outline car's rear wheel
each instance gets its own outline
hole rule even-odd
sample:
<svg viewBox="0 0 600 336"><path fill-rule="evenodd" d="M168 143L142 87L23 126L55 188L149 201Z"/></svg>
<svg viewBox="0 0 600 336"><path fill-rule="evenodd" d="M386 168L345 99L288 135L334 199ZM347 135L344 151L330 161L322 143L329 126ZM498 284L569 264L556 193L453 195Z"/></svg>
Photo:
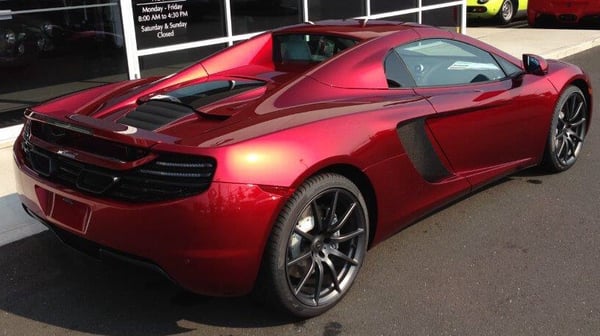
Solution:
<svg viewBox="0 0 600 336"><path fill-rule="evenodd" d="M515 6L512 0L504 0L497 15L497 19L499 23L503 24L507 24L511 22L515 13Z"/></svg>
<svg viewBox="0 0 600 336"><path fill-rule="evenodd" d="M283 209L273 229L267 246L259 280L260 292L270 303L282 308L293 315L301 317L317 316L332 307L347 293L357 275L365 257L368 241L368 217L366 203L358 188L348 179L340 175L327 173L310 178L296 191Z"/></svg>
<svg viewBox="0 0 600 336"><path fill-rule="evenodd" d="M560 172L568 169L574 165L579 155L583 145L588 125L589 114L588 103L584 94L577 86L569 86L561 95L554 110L553 117L544 155L542 166L551 172Z"/></svg>

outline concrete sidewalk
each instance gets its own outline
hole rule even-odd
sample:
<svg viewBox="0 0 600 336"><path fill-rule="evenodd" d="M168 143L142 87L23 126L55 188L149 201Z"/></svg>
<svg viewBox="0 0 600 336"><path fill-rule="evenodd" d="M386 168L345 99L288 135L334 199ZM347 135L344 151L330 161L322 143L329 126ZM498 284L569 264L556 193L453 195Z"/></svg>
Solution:
<svg viewBox="0 0 600 336"><path fill-rule="evenodd" d="M550 59L560 59L600 45L600 30L582 29L534 29L525 25L518 27L497 28L489 27L467 27L467 34L496 47L520 59L523 53L528 53L535 54Z"/></svg>
<svg viewBox="0 0 600 336"><path fill-rule="evenodd" d="M519 58L524 53L532 53L548 58L563 58L594 47L600 45L600 30L579 30L533 29L526 27L493 28L489 27L469 27L467 33L472 36L497 47ZM0 170L3 182L0 187L0 246L4 245L42 231L46 228L27 216L22 209L15 192L15 183L12 165L12 143L20 131L21 125L0 129Z"/></svg>
<svg viewBox="0 0 600 336"><path fill-rule="evenodd" d="M8 141L5 139L0 141L0 168L2 183L0 183L0 246L4 245L45 230L45 227L25 214L17 197L15 191L15 180L13 171L12 140ZM5 133L11 135L12 133L0 129L0 133Z"/></svg>

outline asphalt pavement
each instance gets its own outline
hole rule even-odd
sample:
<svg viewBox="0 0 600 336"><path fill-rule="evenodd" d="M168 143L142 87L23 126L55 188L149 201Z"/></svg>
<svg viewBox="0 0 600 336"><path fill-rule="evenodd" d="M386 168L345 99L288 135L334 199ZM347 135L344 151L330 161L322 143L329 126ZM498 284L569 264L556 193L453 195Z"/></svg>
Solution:
<svg viewBox="0 0 600 336"><path fill-rule="evenodd" d="M597 222L600 215L600 147L599 118L595 118L578 164L563 174L548 175L533 169L506 178L418 222L371 250L352 290L338 306L321 316L306 321L292 320L256 306L247 298L225 299L202 297L183 292L159 276L137 268L97 262L62 246L51 233L42 231L43 227L25 216L14 193L10 144L19 128L11 130L13 138L0 131L0 167L4 183L0 184L0 271L0 335L75 335L92 334L115 335L377 335L597 335L600 330L600 227ZM595 88L600 88L600 48L594 48L600 40L600 31L579 30L537 30L512 27L506 28L469 28L469 33L514 54L525 51L551 57L565 57L565 49L573 53L588 49L565 60L582 66L591 76ZM540 40L537 45L527 39Z"/></svg>

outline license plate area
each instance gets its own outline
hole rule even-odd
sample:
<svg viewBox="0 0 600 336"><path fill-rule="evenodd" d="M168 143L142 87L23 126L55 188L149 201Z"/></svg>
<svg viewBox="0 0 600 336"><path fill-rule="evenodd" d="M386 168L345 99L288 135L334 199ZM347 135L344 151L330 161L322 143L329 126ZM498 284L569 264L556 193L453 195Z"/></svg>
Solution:
<svg viewBox="0 0 600 336"><path fill-rule="evenodd" d="M52 211L50 217L62 225L72 229L80 233L84 233L87 229L87 224L89 223L90 211L90 207L85 204L54 193Z"/></svg>

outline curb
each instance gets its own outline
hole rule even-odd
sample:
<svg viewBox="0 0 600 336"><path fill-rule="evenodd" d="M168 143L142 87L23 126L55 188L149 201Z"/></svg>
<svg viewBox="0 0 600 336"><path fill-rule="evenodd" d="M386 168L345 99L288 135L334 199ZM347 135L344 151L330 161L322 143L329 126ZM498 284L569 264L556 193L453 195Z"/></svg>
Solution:
<svg viewBox="0 0 600 336"><path fill-rule="evenodd" d="M600 46L600 38L597 38L590 41L587 41L574 46L564 47L549 52L541 56L547 59L560 59L576 54L595 47Z"/></svg>

